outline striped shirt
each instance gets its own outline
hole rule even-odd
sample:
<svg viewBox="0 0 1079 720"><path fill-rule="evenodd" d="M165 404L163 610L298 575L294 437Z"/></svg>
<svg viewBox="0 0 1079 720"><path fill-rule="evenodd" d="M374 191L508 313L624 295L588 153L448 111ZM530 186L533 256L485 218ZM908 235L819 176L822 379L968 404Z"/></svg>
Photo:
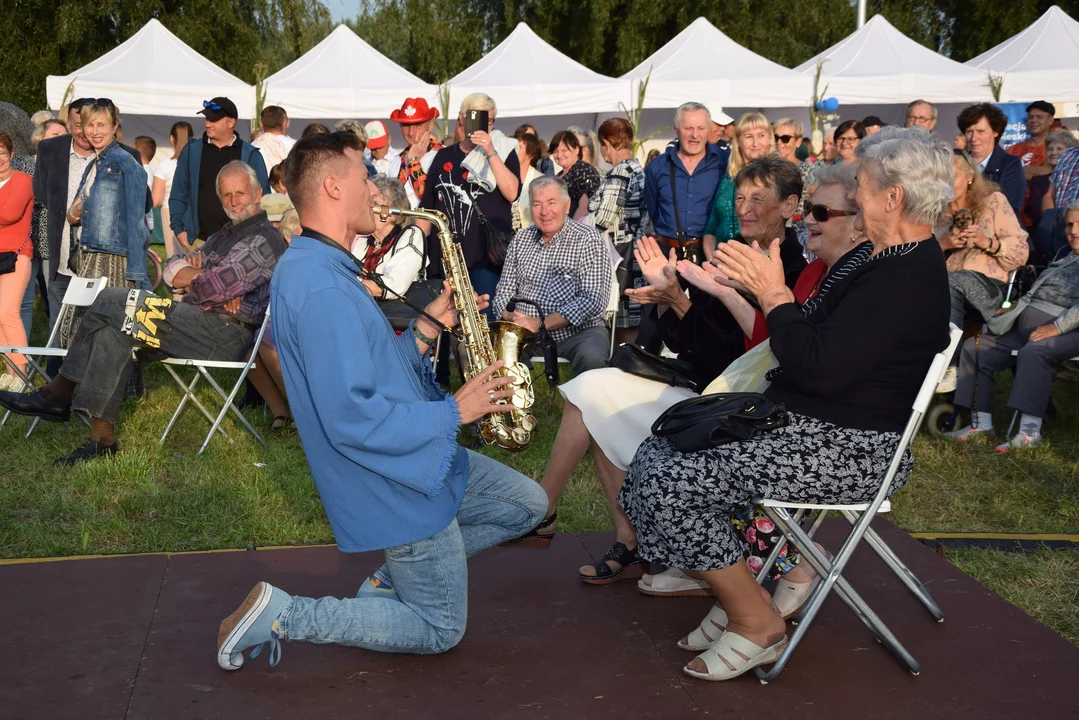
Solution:
<svg viewBox="0 0 1079 720"><path fill-rule="evenodd" d="M1056 208L1065 208L1072 202L1079 198L1079 147L1073 147L1065 150L1060 156L1056 167L1051 176L1051 180L1054 190L1054 204Z"/></svg>

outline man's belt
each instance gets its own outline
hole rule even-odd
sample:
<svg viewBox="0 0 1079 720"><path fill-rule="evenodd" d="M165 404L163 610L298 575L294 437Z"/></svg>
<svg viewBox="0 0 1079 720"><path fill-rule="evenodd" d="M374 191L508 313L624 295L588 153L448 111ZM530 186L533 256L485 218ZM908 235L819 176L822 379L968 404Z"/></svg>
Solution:
<svg viewBox="0 0 1079 720"><path fill-rule="evenodd" d="M684 249L692 247L700 246L702 242L702 238L686 238L680 239L657 235L656 239L674 248Z"/></svg>

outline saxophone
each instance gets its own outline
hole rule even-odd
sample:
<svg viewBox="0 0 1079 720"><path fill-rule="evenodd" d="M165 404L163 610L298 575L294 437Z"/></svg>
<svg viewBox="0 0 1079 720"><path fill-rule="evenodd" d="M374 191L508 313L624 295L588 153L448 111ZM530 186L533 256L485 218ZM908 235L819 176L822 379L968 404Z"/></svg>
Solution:
<svg viewBox="0 0 1079 720"><path fill-rule="evenodd" d="M501 358L505 364L494 377L512 377L513 398L499 400L498 404L507 406L505 412L490 413L480 421L480 433L483 441L516 453L527 447L538 422L530 412L535 400L529 368L521 361L522 353L531 341L532 331L518 324L506 321L496 321L491 328L477 305L476 298L468 273L462 245L456 240L445 215L439 211L403 209L382 205L375 209L384 222L390 216L412 217L427 220L437 228L441 248L444 273L453 291L453 300L458 313L458 327L454 333L463 344L463 374L467 382Z"/></svg>

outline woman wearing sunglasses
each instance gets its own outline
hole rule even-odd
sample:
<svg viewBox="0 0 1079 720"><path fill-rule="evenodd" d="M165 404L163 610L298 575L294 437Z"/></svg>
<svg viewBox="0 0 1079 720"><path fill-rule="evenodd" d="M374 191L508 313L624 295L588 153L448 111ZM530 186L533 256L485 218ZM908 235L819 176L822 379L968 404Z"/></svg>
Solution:
<svg viewBox="0 0 1079 720"><path fill-rule="evenodd" d="M1027 236L1007 199L999 190L998 186L984 178L967 152L958 150L953 153L954 180L954 197L935 233L946 256L951 297L951 323L962 328L969 308L979 322L993 319L1001 305L1009 274L1026 263L1029 251ZM937 392L950 392L956 389L958 352L939 387Z"/></svg>
<svg viewBox="0 0 1079 720"><path fill-rule="evenodd" d="M150 241L150 234L145 222L147 175L141 164L116 140L120 113L108 98L85 101L78 112L82 130L95 154L83 175L67 214L76 247L71 259L72 269L77 276L91 278L107 277L109 286L148 289L146 250ZM60 329L63 346L67 348L77 331L83 313L75 312L66 315ZM137 393L140 379L134 377L132 387Z"/></svg>

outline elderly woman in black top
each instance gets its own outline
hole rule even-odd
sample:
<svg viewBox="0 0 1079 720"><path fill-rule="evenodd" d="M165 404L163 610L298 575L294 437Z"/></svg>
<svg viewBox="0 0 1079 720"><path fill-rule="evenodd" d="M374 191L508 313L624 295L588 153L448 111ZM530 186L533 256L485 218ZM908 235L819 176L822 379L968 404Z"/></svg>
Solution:
<svg viewBox="0 0 1079 720"><path fill-rule="evenodd" d="M765 314L773 350L782 368L765 394L789 410L789 425L748 440L691 453L680 453L668 439L654 436L645 441L632 461L619 501L636 528L640 556L671 566L697 570L719 599L704 622L724 633L684 669L688 675L708 680L725 680L776 660L786 643L785 624L742 560L747 544L731 526L729 517L757 497L827 503L867 501L888 466L934 354L948 344L948 281L942 252L931 233L952 194L951 148L920 129L887 128L862 142L856 201L874 254L867 263L838 281L823 302L804 316L785 282L776 242L767 249L726 242L714 258L721 272L753 293ZM894 481L893 491L906 483L913 463L909 453Z"/></svg>
<svg viewBox="0 0 1079 720"><path fill-rule="evenodd" d="M549 149L552 159L563 169L558 175L565 180L571 198L570 215L576 221L588 214L589 201L599 188L601 179L596 168L583 159L584 151L577 136L568 129L554 134Z"/></svg>

